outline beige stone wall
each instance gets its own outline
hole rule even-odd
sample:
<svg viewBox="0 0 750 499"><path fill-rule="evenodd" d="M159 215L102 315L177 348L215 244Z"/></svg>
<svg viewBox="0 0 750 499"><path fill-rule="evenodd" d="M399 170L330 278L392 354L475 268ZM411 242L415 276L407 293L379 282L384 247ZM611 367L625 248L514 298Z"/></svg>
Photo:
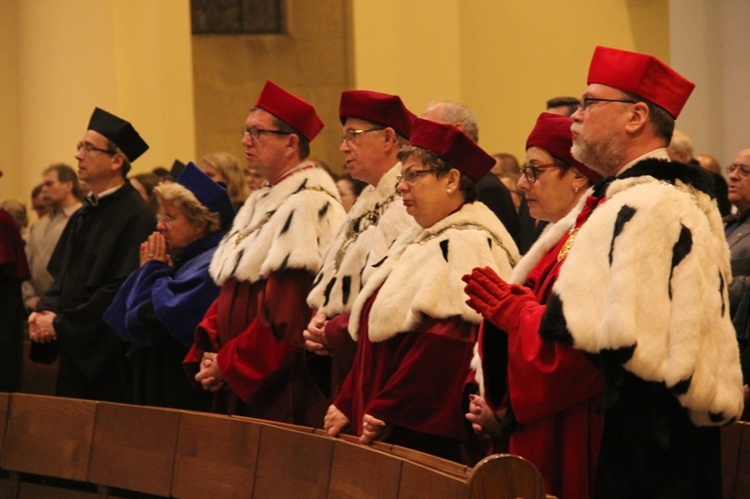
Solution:
<svg viewBox="0 0 750 499"><path fill-rule="evenodd" d="M351 35L348 20L350 18L348 0L287 0L286 5L287 33L283 35L193 35L192 39L195 103L196 141L196 160L208 153L223 150L236 155L242 163L241 130L249 109L254 103L266 80L271 80L315 105L326 126L317 138L312 142L311 155L330 164L336 171L340 170L341 154L338 150L341 128L338 118L338 106L341 92L352 87L350 60Z"/></svg>

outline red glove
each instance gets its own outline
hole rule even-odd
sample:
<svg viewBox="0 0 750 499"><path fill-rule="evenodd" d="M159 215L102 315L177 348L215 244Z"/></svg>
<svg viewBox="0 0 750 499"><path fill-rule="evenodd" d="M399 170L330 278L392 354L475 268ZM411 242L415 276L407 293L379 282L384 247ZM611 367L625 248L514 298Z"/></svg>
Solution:
<svg viewBox="0 0 750 499"><path fill-rule="evenodd" d="M463 276L462 280L467 283L465 291L469 298L466 303L480 314L487 320L499 328L507 332L516 331L520 312L524 307L538 305L538 301L531 290L523 286L507 283L488 267L484 268L476 268L469 274Z"/></svg>

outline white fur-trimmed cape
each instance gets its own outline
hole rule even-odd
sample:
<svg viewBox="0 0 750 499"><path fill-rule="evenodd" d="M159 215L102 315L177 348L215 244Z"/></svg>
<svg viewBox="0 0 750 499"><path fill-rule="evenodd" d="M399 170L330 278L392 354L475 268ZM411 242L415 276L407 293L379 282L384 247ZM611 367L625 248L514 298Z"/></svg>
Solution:
<svg viewBox="0 0 750 499"><path fill-rule="evenodd" d="M322 254L333 238L345 215L334 182L328 173L318 168L311 168L294 173L273 187L263 187L252 194L236 215L233 225L216 250L209 268L209 272L217 284L221 285L229 278L251 282L267 278L271 272L291 268L308 270L313 273L317 273L322 262ZM248 234L243 238L238 238L238 234ZM306 162L299 166L304 167L312 163Z"/></svg>
<svg viewBox="0 0 750 499"><path fill-rule="evenodd" d="M500 221L484 204L476 202L463 205L461 209L426 229L418 227L405 233L399 237L371 277L355 300L348 327L353 338L357 340L361 312L369 297L379 291L371 310L368 326L370 340L374 342L384 341L400 333L415 331L424 316L441 319L459 316L470 323L478 324L482 317L467 305L462 276L469 273L476 267L491 267L501 276L508 277L519 258L518 251L511 237Z"/></svg>
<svg viewBox="0 0 750 499"><path fill-rule="evenodd" d="M353 206L331 245L327 248L321 270L315 280L315 284L307 299L309 305L329 317L349 312L357 296L373 269L372 264L381 260L398 236L417 225L413 218L408 214L400 196L396 191L396 177L400 174L401 166L400 161L383 176L376 187L370 186L366 187ZM347 238L347 233L351 224L357 225L352 229L359 230L358 237L348 246L338 269L336 269L337 254ZM375 223L371 223L368 214L374 214L378 217Z"/></svg>
<svg viewBox="0 0 750 499"><path fill-rule="evenodd" d="M586 351L620 359L624 368L644 380L664 383L687 410L696 425L720 425L739 417L743 410L742 380L735 332L730 320L727 287L730 278L729 251L725 241L722 222L714 200L689 182L701 183L700 176L690 172L686 166L657 160L646 160L637 164L609 185L606 191L607 201L597 207L578 233L555 284L540 331L543 337L565 343Z"/></svg>

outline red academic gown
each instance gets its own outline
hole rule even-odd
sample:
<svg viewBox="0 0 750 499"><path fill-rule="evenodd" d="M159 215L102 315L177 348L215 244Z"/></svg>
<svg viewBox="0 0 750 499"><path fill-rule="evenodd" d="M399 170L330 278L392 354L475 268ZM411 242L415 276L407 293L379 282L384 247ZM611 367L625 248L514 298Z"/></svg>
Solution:
<svg viewBox="0 0 750 499"><path fill-rule="evenodd" d="M467 429L460 404L465 376L469 368L476 334L476 327L458 318L437 320L426 317L417 331L403 332L381 342L373 343L368 336L368 326L372 305L377 297L377 292L367 302L361 315L359 331L360 335L352 368L334 405L350 419L353 433L358 436L362 434L362 417L369 414L388 423L393 431L385 437L385 441L462 462L466 461L464 445L467 435Z"/></svg>
<svg viewBox="0 0 750 499"><path fill-rule="evenodd" d="M222 286L219 297L211 306L196 330L195 343L185 359L185 366L190 376L197 374L203 351L218 351L217 362L230 390L218 392L214 406L216 412L238 413L247 416L306 425L319 425L327 406L327 401L311 378L306 365L306 352L302 335L310 316L306 300L314 275L304 270L286 270L272 273L267 279L252 283L230 279Z"/></svg>
<svg viewBox="0 0 750 499"><path fill-rule="evenodd" d="M581 351L556 343L543 340L538 333L545 306L563 261L558 263L558 255L569 236L567 235L543 257L527 277L526 286L530 288L542 305L523 308L514 325L508 332L508 352L507 385L511 408L521 428L510 435L509 452L530 460L543 474L548 492L564 499L588 498L592 493L604 417L596 412L596 407L604 387L601 373ZM494 380L503 379L492 375L492 369L497 369L490 343L485 336L487 329L484 322L480 329L480 350L485 378L485 395L506 391L490 385ZM576 226L580 226L588 217L590 210L587 206L577 219ZM495 409L504 402L488 397L487 402Z"/></svg>

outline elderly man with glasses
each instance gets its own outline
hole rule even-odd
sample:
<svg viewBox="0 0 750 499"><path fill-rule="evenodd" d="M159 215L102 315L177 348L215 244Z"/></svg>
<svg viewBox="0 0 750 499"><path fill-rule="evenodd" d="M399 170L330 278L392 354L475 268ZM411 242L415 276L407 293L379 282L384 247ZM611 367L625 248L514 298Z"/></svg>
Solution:
<svg viewBox="0 0 750 499"><path fill-rule="evenodd" d="M695 85L653 56L598 46L591 61L586 88L580 107L572 116L572 156L607 179L597 184L575 224L576 232L541 321L540 336L587 352L601 371L606 388L600 404L605 417L593 497L721 497L719 427L741 416L743 405L743 389L737 342L730 318L727 287L731 277L727 244L709 180L699 168L669 161L666 150L677 118ZM498 297L498 307L510 300L515 293ZM515 303L521 314L525 306Z"/></svg>
<svg viewBox="0 0 750 499"><path fill-rule="evenodd" d="M156 223L153 211L126 179L131 163L147 150L148 146L130 123L97 107L92 114L87 130L77 146L78 176L90 189L86 205L70 218L51 257L48 268L55 281L41 298L29 318L29 331L32 342L32 359L50 363L59 352L59 364L56 394L60 396L113 401L129 401L126 386L128 380L124 344L103 321L102 317L122 283L139 265L140 243L154 230Z"/></svg>
<svg viewBox="0 0 750 499"><path fill-rule="evenodd" d="M729 289L731 309L733 314L737 311L740 301L750 286L750 148L739 151L732 164L727 167L729 200L736 209L736 213L725 218L725 233L731 254L732 280Z"/></svg>
<svg viewBox="0 0 750 499"><path fill-rule="evenodd" d="M317 424L326 408L326 398L314 381L302 333L312 314L305 301L323 259L323 252L332 240L345 215L333 178L308 160L311 142L324 126L313 106L269 81L245 121L242 139L248 169L259 171L267 183L251 195L237 214L231 228L214 253L208 272L221 289L218 297L208 310L195 331L195 343L185 360L185 366L204 389L215 392L214 411L299 424Z"/></svg>
<svg viewBox="0 0 750 499"><path fill-rule="evenodd" d="M338 394L340 385L350 369L356 349L356 343L348 332L349 313L356 297L377 263L400 234L416 225L412 217L408 215L395 185L401 166L397 155L408 142L414 116L404 105L399 96L364 90L342 92L339 113L343 129L340 150L344 155L345 167L353 178L369 184L357 199L326 255L325 261L307 301L316 310L304 334L308 349L322 355L331 355L332 364L331 392L334 397Z"/></svg>

